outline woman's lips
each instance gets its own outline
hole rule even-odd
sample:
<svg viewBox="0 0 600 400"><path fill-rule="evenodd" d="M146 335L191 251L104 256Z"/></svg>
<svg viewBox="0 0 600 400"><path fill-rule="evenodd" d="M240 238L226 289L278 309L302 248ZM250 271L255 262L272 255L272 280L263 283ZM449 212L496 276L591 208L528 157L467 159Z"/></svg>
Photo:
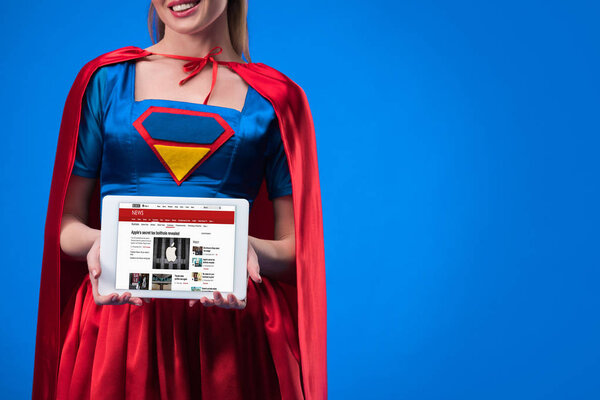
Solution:
<svg viewBox="0 0 600 400"><path fill-rule="evenodd" d="M171 11L172 14L176 17L184 17L189 15L196 11L198 5L201 1L187 0L179 0L168 3L168 7Z"/></svg>

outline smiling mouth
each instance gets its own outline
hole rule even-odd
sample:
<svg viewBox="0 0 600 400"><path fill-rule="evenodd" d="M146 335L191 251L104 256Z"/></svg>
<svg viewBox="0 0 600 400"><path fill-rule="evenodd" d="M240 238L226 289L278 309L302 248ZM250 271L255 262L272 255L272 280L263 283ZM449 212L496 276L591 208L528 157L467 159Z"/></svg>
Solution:
<svg viewBox="0 0 600 400"><path fill-rule="evenodd" d="M196 1L192 1L184 3L174 5L174 6L169 7L172 11L177 12L181 12L186 11L194 7L200 3L200 0Z"/></svg>

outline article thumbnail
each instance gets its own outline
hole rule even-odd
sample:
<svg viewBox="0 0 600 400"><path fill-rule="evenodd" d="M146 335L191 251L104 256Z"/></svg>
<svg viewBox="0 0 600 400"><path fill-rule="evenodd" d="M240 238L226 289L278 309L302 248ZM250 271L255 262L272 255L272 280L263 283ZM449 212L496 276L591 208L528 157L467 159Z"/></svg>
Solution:
<svg viewBox="0 0 600 400"><path fill-rule="evenodd" d="M190 238L172 237L154 237L154 256L153 269L164 269L189 270L189 260Z"/></svg>
<svg viewBox="0 0 600 400"><path fill-rule="evenodd" d="M199 272L193 272L192 275L192 281L199 282L197 281L201 281L202 277L202 274Z"/></svg>
<svg viewBox="0 0 600 400"><path fill-rule="evenodd" d="M149 273L129 273L129 289L140 290L148 290L149 286Z"/></svg>
<svg viewBox="0 0 600 400"><path fill-rule="evenodd" d="M203 250L203 246L193 246L193 254L197 256L202 255Z"/></svg>
<svg viewBox="0 0 600 400"><path fill-rule="evenodd" d="M196 267L202 267L202 258L197 257L193 257L192 260L192 265Z"/></svg>
<svg viewBox="0 0 600 400"><path fill-rule="evenodd" d="M172 280L172 275L170 274L153 274L152 277L152 290L171 290Z"/></svg>

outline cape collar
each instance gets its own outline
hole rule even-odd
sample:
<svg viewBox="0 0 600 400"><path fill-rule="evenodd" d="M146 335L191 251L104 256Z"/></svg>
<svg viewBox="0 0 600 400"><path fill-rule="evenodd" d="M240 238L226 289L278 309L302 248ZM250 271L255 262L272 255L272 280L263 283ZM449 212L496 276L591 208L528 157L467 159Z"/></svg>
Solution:
<svg viewBox="0 0 600 400"><path fill-rule="evenodd" d="M217 78L218 64L228 65L233 62L215 60L214 56L218 55L222 52L222 48L219 46L215 46L203 57L184 56L171 54L152 52L145 50L141 50L149 54L146 55L156 55L189 61L183 65L183 71L189 75L183 79L179 83L180 86L184 84L200 72L209 62L212 63L212 80L210 89L203 103L203 104L207 104L210 96L214 88ZM240 65L244 63L236 63Z"/></svg>

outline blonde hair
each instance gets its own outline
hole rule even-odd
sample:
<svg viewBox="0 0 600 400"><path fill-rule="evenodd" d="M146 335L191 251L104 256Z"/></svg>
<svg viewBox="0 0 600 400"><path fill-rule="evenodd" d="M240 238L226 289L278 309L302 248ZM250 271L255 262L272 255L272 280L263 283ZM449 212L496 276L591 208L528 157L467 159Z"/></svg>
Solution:
<svg viewBox="0 0 600 400"><path fill-rule="evenodd" d="M229 31L232 46L238 55L246 58L247 62L251 62L249 51L249 42L247 20L247 13L248 9L247 0L228 0L227 5L227 15ZM152 42L156 43L164 37L165 29L165 24L161 21L156 12L154 5L150 2L148 17L148 28Z"/></svg>

